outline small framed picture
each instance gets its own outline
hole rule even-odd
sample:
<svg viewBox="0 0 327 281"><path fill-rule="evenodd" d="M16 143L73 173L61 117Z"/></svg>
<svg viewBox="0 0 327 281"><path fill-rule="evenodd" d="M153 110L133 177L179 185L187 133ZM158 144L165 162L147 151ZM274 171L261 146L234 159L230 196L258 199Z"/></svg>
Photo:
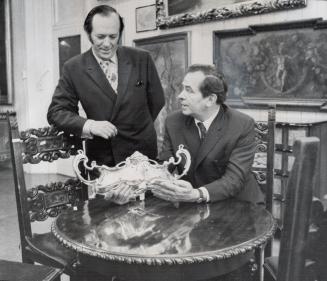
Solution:
<svg viewBox="0 0 327 281"><path fill-rule="evenodd" d="M151 30L155 30L157 28L156 23L156 5L154 4L152 5L144 6L136 8L136 32L142 32Z"/></svg>

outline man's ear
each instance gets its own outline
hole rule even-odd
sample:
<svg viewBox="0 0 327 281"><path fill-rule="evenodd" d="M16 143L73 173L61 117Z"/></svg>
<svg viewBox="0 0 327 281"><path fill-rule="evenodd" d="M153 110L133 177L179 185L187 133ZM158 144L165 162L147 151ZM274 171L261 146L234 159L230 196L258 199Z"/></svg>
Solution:
<svg viewBox="0 0 327 281"><path fill-rule="evenodd" d="M209 106L213 106L211 105L216 104L217 99L217 95L213 94L210 95L206 98L208 98L207 101L208 101L207 104Z"/></svg>
<svg viewBox="0 0 327 281"><path fill-rule="evenodd" d="M88 38L91 43L92 44L93 44L93 40L91 36L91 34L87 34Z"/></svg>

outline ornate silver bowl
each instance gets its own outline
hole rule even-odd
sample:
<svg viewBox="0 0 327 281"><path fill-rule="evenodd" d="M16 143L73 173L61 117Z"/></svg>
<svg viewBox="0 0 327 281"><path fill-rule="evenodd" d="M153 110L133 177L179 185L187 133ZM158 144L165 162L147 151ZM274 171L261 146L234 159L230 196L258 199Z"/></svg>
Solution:
<svg viewBox="0 0 327 281"><path fill-rule="evenodd" d="M95 161L92 161L90 165L88 165L88 158L81 149L79 150L77 155L74 160L73 164L73 168L78 178L84 183L91 187L91 193L88 198L93 198L97 194L103 194L103 195L116 189L122 184L128 184L133 191L136 198L138 195L142 201L144 199L144 195L146 190L153 186L153 180L158 179L173 181L182 177L188 172L191 162L191 157L189 152L185 149L183 145L179 145L179 149L176 153L176 160L172 157L167 161L162 164L160 164L137 151L125 160L114 167L109 167L105 165L98 166ZM85 179L82 175L78 165L82 162L85 170L92 171L96 168L100 173L99 177L93 180ZM176 174L171 174L168 169L168 165L172 164L176 166L181 163L184 157L185 161L183 172L180 175Z"/></svg>

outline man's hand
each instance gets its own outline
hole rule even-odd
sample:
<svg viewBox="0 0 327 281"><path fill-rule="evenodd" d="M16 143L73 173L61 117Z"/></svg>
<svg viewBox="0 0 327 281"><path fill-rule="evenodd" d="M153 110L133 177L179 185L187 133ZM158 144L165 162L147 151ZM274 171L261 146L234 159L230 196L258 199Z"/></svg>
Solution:
<svg viewBox="0 0 327 281"><path fill-rule="evenodd" d="M115 189L111 190L105 194L105 199L106 199L120 205L122 205L135 200L135 195L133 190L130 186L125 183L120 183Z"/></svg>
<svg viewBox="0 0 327 281"><path fill-rule="evenodd" d="M117 135L118 131L116 127L111 123L107 121L94 121L94 119L90 125L90 133L93 135L101 137L107 139L111 138Z"/></svg>
<svg viewBox="0 0 327 281"><path fill-rule="evenodd" d="M199 198L199 192L195 189L193 187L189 182L183 180L169 181L157 179L158 180L153 180L151 186L153 186L151 189L152 193L157 197L168 201L175 202L196 202Z"/></svg>

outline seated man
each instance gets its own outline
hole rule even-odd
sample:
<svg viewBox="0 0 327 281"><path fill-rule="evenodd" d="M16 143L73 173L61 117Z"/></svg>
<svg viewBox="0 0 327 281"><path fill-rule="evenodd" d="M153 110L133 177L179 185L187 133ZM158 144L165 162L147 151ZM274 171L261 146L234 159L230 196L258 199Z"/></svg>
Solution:
<svg viewBox="0 0 327 281"><path fill-rule="evenodd" d="M152 191L155 196L167 200L177 202L213 202L230 198L235 198L256 203L264 203L264 198L251 170L256 145L255 140L254 120L249 116L231 108L224 104L226 98L227 86L222 76L218 74L214 66L208 65L192 65L188 69L183 81L183 89L178 97L182 106L181 111L176 112L167 117L165 127L166 127L162 152L160 156L160 160L167 160L174 155L180 144L190 151L192 163L190 169L184 179L173 182L162 180L156 180Z"/></svg>

